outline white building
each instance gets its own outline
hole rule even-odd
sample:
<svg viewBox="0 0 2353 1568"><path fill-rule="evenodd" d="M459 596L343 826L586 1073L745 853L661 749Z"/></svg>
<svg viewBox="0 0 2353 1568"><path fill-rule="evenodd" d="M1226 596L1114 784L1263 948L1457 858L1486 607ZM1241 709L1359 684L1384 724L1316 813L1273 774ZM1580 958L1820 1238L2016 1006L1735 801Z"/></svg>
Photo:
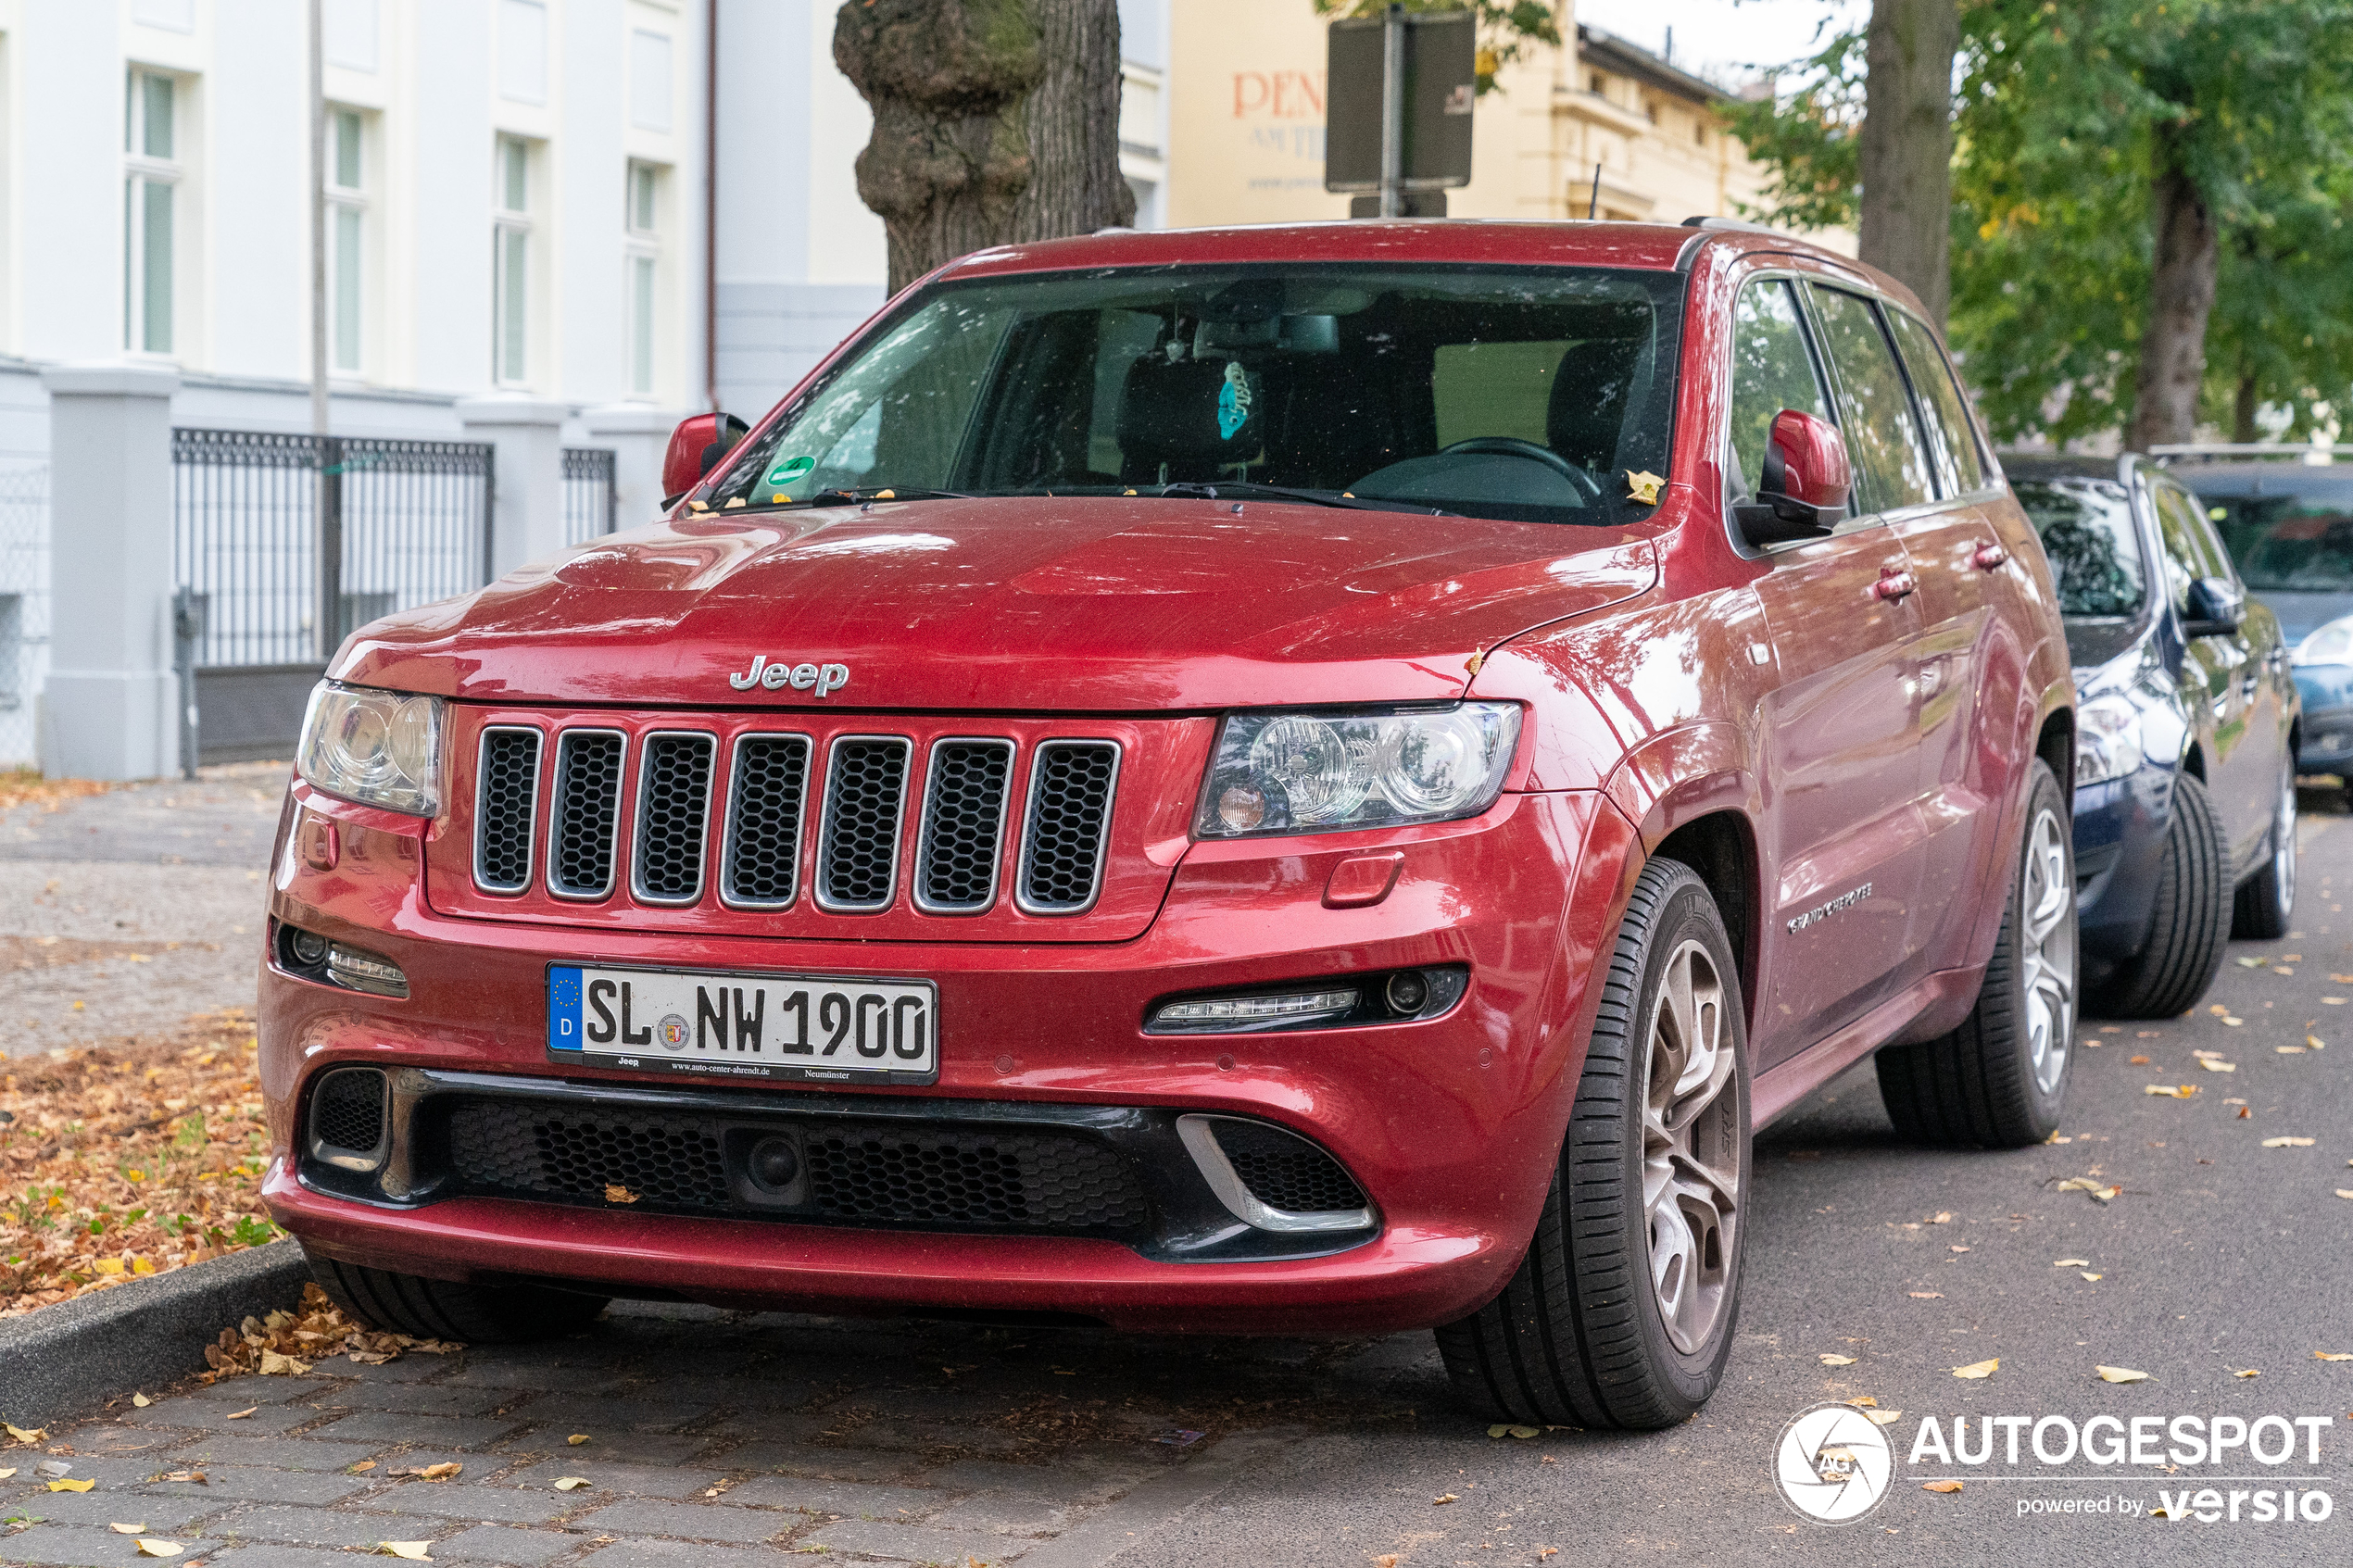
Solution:
<svg viewBox="0 0 2353 1568"><path fill-rule="evenodd" d="M711 403L755 418L884 299L883 227L856 196L854 160L871 131L866 107L831 62L836 0L321 0L328 153L310 167L308 0L0 0L0 764L158 771L178 759L170 614L145 605L103 638L69 614L50 639L48 536L58 521L57 591L199 592L212 630L199 663L278 671L250 737L259 746L339 625L478 581L603 524L602 493L622 527L653 515L661 444L678 416ZM185 461L176 535L170 497L93 486L76 430L308 432L311 327L310 199L315 179L325 197L331 429L336 437L489 444L496 448L496 509L435 572L373 581L346 545L334 624L316 626L314 477L222 504L245 511L192 545ZM1120 0L1129 59L1121 154L1149 223L1163 207L1166 0ZM59 708L109 713L103 756L58 740ZM220 578L231 547L275 553L268 590ZM368 489L384 476L360 463L344 483L347 506L401 508ZM609 490L585 465L565 479L567 448L616 455ZM234 707L217 684L205 696L205 751L217 756L216 720Z"/></svg>

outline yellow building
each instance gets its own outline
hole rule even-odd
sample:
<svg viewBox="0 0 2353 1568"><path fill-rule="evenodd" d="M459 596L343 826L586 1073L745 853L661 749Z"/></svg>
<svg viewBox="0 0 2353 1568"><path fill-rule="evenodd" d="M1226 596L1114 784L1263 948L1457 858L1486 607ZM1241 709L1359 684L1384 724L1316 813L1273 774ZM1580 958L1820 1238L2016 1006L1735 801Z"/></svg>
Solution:
<svg viewBox="0 0 2353 1568"><path fill-rule="evenodd" d="M1693 215L1735 215L1760 198L1762 180L1715 112L1729 94L1613 35L1574 24L1573 0L1558 0L1563 48L1538 48L1504 71L1476 108L1473 176L1469 185L1447 193L1449 216L1554 220L1590 217L1678 221ZM1323 189L1327 26L1308 0L1171 0L1166 75L1165 222L1173 227L1346 218L1350 198Z"/></svg>

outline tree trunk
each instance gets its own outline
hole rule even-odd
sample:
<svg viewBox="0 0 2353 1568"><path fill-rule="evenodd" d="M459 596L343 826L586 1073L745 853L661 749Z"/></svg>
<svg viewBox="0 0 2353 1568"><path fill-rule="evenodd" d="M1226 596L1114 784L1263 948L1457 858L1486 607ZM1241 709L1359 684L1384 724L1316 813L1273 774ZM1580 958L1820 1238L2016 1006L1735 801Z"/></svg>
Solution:
<svg viewBox="0 0 2353 1568"><path fill-rule="evenodd" d="M2259 404L2259 389L2251 354L2243 351L2234 395L2232 442L2243 445L2255 444L2260 435L2256 418Z"/></svg>
<svg viewBox="0 0 2353 1568"><path fill-rule="evenodd" d="M835 61L873 108L873 138L855 161L859 194L887 223L889 288L894 293L950 258L1011 239L1016 205L1034 174L1023 106L1047 70L1038 31L1025 0L848 0L837 15Z"/></svg>
<svg viewBox="0 0 2353 1568"><path fill-rule="evenodd" d="M2155 133L2152 198L2155 248L2148 318L2143 335L2135 402L2127 437L2128 447L2144 452L2157 445L2187 443L2193 439L2205 363L2205 335L2216 292L2219 259L2218 229L2206 200L2182 165L2176 130L2161 125Z"/></svg>
<svg viewBox="0 0 2353 1568"><path fill-rule="evenodd" d="M1116 0L1028 0L1028 11L1039 29L1045 74L1026 104L1027 144L1034 172L1016 203L1011 240L1017 243L1087 234L1103 227L1129 225L1135 215L1135 197L1118 166L1118 127L1122 82L1119 20Z"/></svg>
<svg viewBox="0 0 2353 1568"><path fill-rule="evenodd" d="M1866 114L1858 146L1860 188L1859 257L1910 286L1940 328L1945 318L1949 298L1949 242L1953 144L1951 78L1960 34L1957 0L1875 0L1867 37Z"/></svg>

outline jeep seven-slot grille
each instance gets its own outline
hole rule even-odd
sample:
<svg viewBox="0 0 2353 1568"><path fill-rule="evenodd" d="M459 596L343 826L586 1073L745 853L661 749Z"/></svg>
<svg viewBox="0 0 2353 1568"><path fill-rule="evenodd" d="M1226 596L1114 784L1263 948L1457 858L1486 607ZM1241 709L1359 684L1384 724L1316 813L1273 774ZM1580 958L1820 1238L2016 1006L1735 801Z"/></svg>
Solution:
<svg viewBox="0 0 2353 1568"><path fill-rule="evenodd" d="M902 897L900 871L911 817L914 834L908 900L925 914L978 915L995 909L1009 875L1019 909L1033 916L1076 916L1091 908L1101 891L1121 747L1107 739L1046 739L1018 772L1016 742L1007 737L944 737L920 757L912 736L882 734L839 735L823 748L807 734L747 731L727 743L706 730L648 730L637 736L595 725L542 732L521 724L497 724L483 730L475 781L474 882L483 891L509 896L528 890L535 855L544 854L547 891L572 900L603 900L620 887L638 905L690 907L716 895L729 908L754 911L789 909L812 883L817 906L829 913L865 914L893 908ZM543 790L541 759L550 744L555 757ZM1020 816L1019 844L1008 846L1009 822Z"/></svg>

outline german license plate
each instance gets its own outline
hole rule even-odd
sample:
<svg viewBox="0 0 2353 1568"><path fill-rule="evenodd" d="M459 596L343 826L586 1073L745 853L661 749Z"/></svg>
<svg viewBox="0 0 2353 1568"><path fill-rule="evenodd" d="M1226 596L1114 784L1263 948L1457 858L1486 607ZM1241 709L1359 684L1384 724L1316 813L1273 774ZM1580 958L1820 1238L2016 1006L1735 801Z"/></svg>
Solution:
<svg viewBox="0 0 2353 1568"><path fill-rule="evenodd" d="M551 966L548 972L548 1050L554 1060L629 1069L790 1080L929 1085L937 1079L937 988L928 982L741 972Z"/></svg>

